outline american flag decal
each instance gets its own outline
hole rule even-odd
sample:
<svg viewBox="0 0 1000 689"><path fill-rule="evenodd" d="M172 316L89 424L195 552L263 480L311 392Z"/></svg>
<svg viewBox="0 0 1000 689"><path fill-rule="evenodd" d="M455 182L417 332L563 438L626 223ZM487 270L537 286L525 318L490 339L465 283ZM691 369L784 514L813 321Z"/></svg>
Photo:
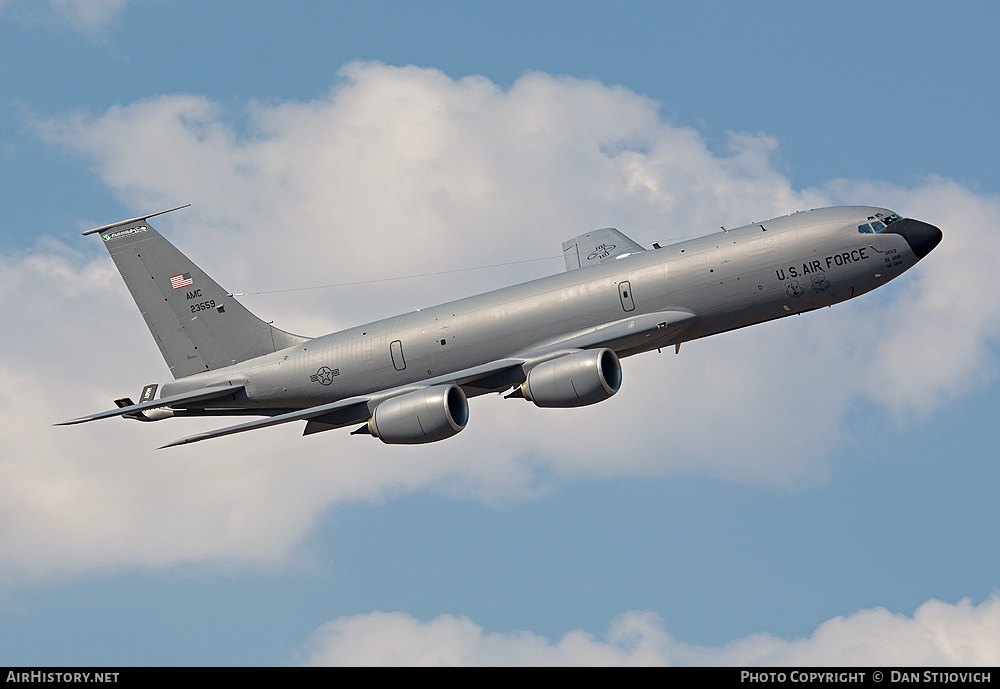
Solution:
<svg viewBox="0 0 1000 689"><path fill-rule="evenodd" d="M177 289L192 285L194 283L190 273L184 273L184 274L171 277L170 282L173 289Z"/></svg>

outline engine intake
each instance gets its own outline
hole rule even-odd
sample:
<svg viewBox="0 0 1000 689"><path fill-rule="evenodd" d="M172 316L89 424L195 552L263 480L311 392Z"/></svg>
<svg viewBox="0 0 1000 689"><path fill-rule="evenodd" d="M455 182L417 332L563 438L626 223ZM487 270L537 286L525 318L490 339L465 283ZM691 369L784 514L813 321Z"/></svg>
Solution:
<svg viewBox="0 0 1000 689"><path fill-rule="evenodd" d="M611 349L604 348L578 352L539 364L530 370L525 381L520 387L524 397L540 407L575 407L589 405L608 399L619 390L622 380L621 364L617 356Z"/></svg>
<svg viewBox="0 0 1000 689"><path fill-rule="evenodd" d="M368 424L369 433L387 444L418 444L438 441L453 436L465 428L469 417L469 409L466 396L459 386L452 384L434 386L388 399L377 406Z"/></svg>

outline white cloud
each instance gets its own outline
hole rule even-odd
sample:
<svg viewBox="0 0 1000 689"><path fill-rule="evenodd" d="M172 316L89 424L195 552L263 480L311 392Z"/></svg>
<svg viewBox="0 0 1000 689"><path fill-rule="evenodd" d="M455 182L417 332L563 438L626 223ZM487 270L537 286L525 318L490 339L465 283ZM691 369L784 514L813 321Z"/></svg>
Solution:
<svg viewBox="0 0 1000 689"><path fill-rule="evenodd" d="M512 666L792 666L803 667L996 666L1000 660L1000 598L993 597L976 606L968 598L954 605L935 600L925 602L910 618L878 607L825 621L807 639L783 640L763 633L732 641L723 647L700 647L677 642L665 629L661 620L651 612L628 612L614 621L603 641L581 631L569 632L556 642L523 630L507 634L488 632L467 618L444 615L425 623L403 613L377 612L335 619L313 632L297 660L305 665Z"/></svg>
<svg viewBox="0 0 1000 689"><path fill-rule="evenodd" d="M650 354L626 360L624 390L608 402L580 410L544 410L494 397L473 400L471 426L455 438L431 447L398 448L337 432L300 438L300 428L287 426L162 452L151 449L181 436L224 424L210 420L139 424L117 420L61 429L47 424L107 407L115 398L165 377L166 369L108 258L87 259L85 238L71 248L49 241L0 263L0 295L5 323L19 323L18 337L0 343L2 421L0 427L0 562L7 573L68 574L95 569L201 561L279 566L329 505L427 488L479 498L518 497L537 491L537 474L560 477L701 472L736 480L780 484L817 480L851 403L869 398L901 416L925 413L978 380L992 378L1000 306L975 282L1000 256L1000 203L945 180L930 179L914 190L862 182L832 182L827 189L796 191L768 162L775 143L763 136L733 135L729 157L713 155L695 131L663 122L653 102L628 90L586 81L529 73L505 91L480 76L454 80L434 70L353 63L327 96L305 103L254 104L246 128L237 128L218 105L200 96L164 96L91 115L77 113L35 124L46 141L82 155L136 214L192 202L193 208L158 219L155 224L223 284L236 292L334 283L555 255L562 240L589 228L616 225L642 242L669 240L832 202L877 203L940 224L946 235L940 247L897 284L849 304L686 345L679 356ZM248 307L287 330L313 335L562 269L559 261L428 281L396 282L247 298Z"/></svg>
<svg viewBox="0 0 1000 689"><path fill-rule="evenodd" d="M0 12L7 10L13 12L15 16L45 23L66 25L78 32L96 36L116 22L128 0L7 0L0 3Z"/></svg>
<svg viewBox="0 0 1000 689"><path fill-rule="evenodd" d="M906 209L907 214L936 224L945 231L945 238L930 258L918 267L917 279L908 280L896 296L894 304L884 314L879 333L873 333L874 351L865 374L868 383L865 392L899 414L913 412L922 415L971 388L977 388L996 378L996 359L990 348L1000 334L1000 312L992 289L983 287L983 276L991 275L1000 257L1000 240L995 232L1000 218L1000 200L995 196L981 196L949 180L930 178L918 189L908 190L873 184L854 183L851 192L856 195L885 198L887 203Z"/></svg>

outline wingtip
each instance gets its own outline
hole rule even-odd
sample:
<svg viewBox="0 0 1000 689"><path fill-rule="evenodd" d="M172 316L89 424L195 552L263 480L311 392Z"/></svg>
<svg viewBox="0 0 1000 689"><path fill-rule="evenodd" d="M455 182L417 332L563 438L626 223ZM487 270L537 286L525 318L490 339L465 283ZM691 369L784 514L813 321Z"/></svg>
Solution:
<svg viewBox="0 0 1000 689"><path fill-rule="evenodd" d="M178 446L194 442L198 438L192 437L187 437L172 442L158 448L156 449L160 450Z"/></svg>
<svg viewBox="0 0 1000 689"><path fill-rule="evenodd" d="M171 442L156 449L165 449L190 444L211 438L216 436L216 432L207 432L184 437Z"/></svg>

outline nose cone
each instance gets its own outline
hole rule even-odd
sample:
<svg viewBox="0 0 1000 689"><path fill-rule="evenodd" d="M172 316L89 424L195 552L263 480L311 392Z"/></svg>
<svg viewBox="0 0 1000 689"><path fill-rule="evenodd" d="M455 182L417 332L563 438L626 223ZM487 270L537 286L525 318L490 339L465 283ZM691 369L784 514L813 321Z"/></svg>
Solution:
<svg viewBox="0 0 1000 689"><path fill-rule="evenodd" d="M942 238L942 232L938 227L913 219L907 218L891 224L883 232L899 234L904 238L918 259L922 259L939 244Z"/></svg>

